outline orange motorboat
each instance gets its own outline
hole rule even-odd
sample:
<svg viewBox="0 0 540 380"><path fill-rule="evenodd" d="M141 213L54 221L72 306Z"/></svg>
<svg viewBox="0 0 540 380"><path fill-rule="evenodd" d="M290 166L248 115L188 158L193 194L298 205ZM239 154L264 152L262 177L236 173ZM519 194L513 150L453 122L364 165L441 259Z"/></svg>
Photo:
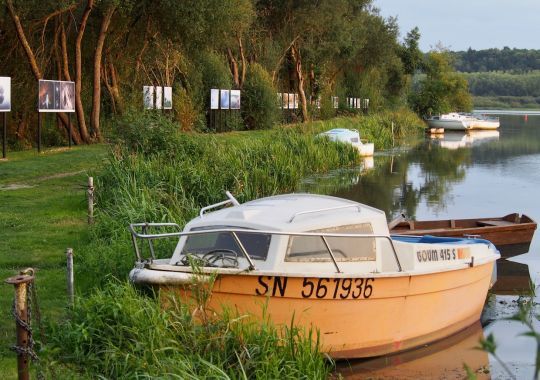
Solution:
<svg viewBox="0 0 540 380"><path fill-rule="evenodd" d="M194 284L211 284L209 307L218 313L225 307L256 318L262 318L263 312L276 324L290 325L292 320L298 326L318 329L323 350L336 358L368 357L401 351L449 336L479 320L488 289L492 283L493 266L500 255L494 246L487 240L432 237L390 236L384 212L356 202L333 197L305 194L290 194L264 198L241 204L228 192L229 200L203 208L200 215L185 226L183 231L154 233L153 230L177 225L144 223L130 225L138 262L129 277L135 284L156 287L186 302L191 298ZM171 258L157 260L153 241L164 238L179 239ZM149 240L149 257L143 257L140 239ZM213 212L208 211L227 205L233 205Z"/></svg>

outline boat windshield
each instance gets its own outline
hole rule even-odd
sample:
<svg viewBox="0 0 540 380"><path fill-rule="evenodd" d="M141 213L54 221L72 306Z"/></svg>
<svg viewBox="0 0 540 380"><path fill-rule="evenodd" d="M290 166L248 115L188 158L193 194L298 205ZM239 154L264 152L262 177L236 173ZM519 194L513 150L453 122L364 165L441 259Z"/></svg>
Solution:
<svg viewBox="0 0 540 380"><path fill-rule="evenodd" d="M372 261L376 260L375 238L357 237L326 237L326 240L336 260L341 262L348 261ZM324 262L332 260L322 238L318 236L295 236L290 238L285 261L308 262ZM309 232L314 232L344 234L372 234L373 231L371 223L364 223L362 224L348 225L318 230Z"/></svg>
<svg viewBox="0 0 540 380"><path fill-rule="evenodd" d="M241 249L236 242L231 232L213 232L207 227L192 228L192 231L196 231L209 230L208 233L188 236L182 250L183 255L191 254L192 255L203 256L213 252L217 252L223 255L236 258L244 256ZM267 234L257 233L249 233L235 232L238 238L251 258L255 260L265 260L267 259L271 236ZM238 229L238 227L226 226L212 226L212 229L224 229L231 228Z"/></svg>

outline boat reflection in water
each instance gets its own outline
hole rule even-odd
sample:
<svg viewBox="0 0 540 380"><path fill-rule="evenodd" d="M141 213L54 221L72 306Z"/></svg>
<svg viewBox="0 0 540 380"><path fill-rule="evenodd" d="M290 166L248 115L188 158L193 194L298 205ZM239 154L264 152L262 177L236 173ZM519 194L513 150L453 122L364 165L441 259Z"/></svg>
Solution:
<svg viewBox="0 0 540 380"><path fill-rule="evenodd" d="M447 131L443 134L430 135L432 142L443 148L452 150L462 148L467 148L492 141L499 141L500 132L496 130L472 130L467 132L451 131L452 132Z"/></svg>
<svg viewBox="0 0 540 380"><path fill-rule="evenodd" d="M489 358L488 353L477 349L479 340L483 338L482 325L478 322L463 330L447 338L421 348L404 352L400 354L384 356L369 360L345 361L337 363L337 372L347 379L377 379L381 378L400 379L462 379L467 378L464 363L477 375L477 379L489 379Z"/></svg>
<svg viewBox="0 0 540 380"><path fill-rule="evenodd" d="M473 371L478 379L505 378L506 374L498 368L490 367L489 355L485 352L477 349L480 340L485 338L482 327L507 317L517 311L517 303L513 309L507 304L513 301L505 296L513 296L525 294L529 291L530 278L528 265L502 259L497 262L498 279L496 284L491 290L483 312L481 321L447 338L423 347L398 354L383 356L366 360L342 361L337 363L337 373L348 379L463 379L468 377L464 367L464 363Z"/></svg>
<svg viewBox="0 0 540 380"><path fill-rule="evenodd" d="M500 258L497 262L497 280L494 286L491 288L482 313L481 322L485 326L495 321L510 317L518 312L519 306L516 296L521 296L530 294L531 290L531 279L528 265Z"/></svg>
<svg viewBox="0 0 540 380"><path fill-rule="evenodd" d="M363 171L373 169L374 167L374 160L373 156L368 156L366 157L362 157L362 161L361 162Z"/></svg>
<svg viewBox="0 0 540 380"><path fill-rule="evenodd" d="M499 295L522 295L530 293L531 280L528 265L511 261L500 259L497 263L497 281L490 292Z"/></svg>

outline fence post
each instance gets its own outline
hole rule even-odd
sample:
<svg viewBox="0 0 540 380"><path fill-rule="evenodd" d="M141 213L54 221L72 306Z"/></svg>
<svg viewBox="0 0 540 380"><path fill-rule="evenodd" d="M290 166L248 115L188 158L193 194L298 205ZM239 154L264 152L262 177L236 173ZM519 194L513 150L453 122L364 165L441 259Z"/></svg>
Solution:
<svg viewBox="0 0 540 380"><path fill-rule="evenodd" d="M30 327L28 301L28 288L32 283L34 279L33 270L31 269L26 271L32 273L31 275L27 274L21 274L17 276L11 277L5 280L6 283L14 285L15 291L14 316L16 320L17 344L13 349L17 352L18 372L18 380L29 380L29 356L33 355L32 346L32 339Z"/></svg>
<svg viewBox="0 0 540 380"><path fill-rule="evenodd" d="M94 192L93 177L88 177L88 186L87 190L88 206L88 224L93 224L94 220Z"/></svg>
<svg viewBox="0 0 540 380"><path fill-rule="evenodd" d="M74 278L73 255L73 249L71 248L67 248L66 250L67 266L67 286L68 300L70 305L73 306L74 302Z"/></svg>

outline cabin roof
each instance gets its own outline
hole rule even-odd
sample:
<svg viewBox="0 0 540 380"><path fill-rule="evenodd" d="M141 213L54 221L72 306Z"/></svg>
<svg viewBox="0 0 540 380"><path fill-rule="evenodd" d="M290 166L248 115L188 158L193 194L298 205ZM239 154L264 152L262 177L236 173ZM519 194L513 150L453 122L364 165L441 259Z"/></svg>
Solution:
<svg viewBox="0 0 540 380"><path fill-rule="evenodd" d="M356 223L379 221L386 223L385 213L372 207L348 200L329 196L298 193L274 196L259 199L236 206L230 207L207 213L194 219L186 225L186 230L199 227L214 226L226 227L224 226L284 231L308 231Z"/></svg>

